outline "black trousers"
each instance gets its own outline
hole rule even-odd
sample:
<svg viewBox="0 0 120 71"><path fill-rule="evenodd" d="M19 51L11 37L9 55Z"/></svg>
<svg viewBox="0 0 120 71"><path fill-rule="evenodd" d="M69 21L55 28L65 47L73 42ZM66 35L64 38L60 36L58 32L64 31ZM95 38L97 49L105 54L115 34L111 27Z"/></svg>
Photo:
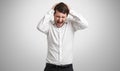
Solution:
<svg viewBox="0 0 120 71"><path fill-rule="evenodd" d="M44 71L73 71L73 65L72 64L66 65L56 65L48 63L46 63L46 68L45 66Z"/></svg>

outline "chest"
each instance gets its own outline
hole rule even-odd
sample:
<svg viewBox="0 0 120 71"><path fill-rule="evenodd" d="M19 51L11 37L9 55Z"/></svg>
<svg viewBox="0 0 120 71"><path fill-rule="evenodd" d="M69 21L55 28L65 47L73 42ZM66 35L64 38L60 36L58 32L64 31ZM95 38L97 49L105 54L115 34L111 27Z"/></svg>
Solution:
<svg viewBox="0 0 120 71"><path fill-rule="evenodd" d="M49 30L48 39L53 40L57 40L55 41L60 40L68 40L72 38L73 38L74 32L72 26L69 24L64 24L61 28L57 28L55 25L51 25Z"/></svg>

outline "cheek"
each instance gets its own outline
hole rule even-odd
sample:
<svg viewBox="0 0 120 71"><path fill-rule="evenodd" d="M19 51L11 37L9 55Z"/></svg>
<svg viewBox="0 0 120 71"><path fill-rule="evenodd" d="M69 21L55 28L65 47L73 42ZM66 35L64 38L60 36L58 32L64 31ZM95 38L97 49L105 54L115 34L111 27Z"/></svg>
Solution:
<svg viewBox="0 0 120 71"><path fill-rule="evenodd" d="M57 19L58 18L54 17L54 21L57 21Z"/></svg>
<svg viewBox="0 0 120 71"><path fill-rule="evenodd" d="M65 18L62 20L65 21L67 19Z"/></svg>

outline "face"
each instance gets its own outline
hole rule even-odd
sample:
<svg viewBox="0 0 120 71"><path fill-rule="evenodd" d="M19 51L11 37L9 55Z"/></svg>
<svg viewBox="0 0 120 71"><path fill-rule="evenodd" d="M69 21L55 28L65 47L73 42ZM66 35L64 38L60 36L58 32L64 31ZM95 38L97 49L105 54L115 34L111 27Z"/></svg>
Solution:
<svg viewBox="0 0 120 71"><path fill-rule="evenodd" d="M54 15L54 20L56 24L56 25L58 28L62 27L67 17L67 16L66 12L65 14L60 12L56 10L56 13Z"/></svg>

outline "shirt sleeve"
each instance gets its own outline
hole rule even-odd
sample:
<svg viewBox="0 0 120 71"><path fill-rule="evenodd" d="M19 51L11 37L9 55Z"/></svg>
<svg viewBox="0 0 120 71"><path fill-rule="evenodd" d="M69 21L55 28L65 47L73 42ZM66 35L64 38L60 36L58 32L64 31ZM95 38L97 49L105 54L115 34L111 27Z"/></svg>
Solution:
<svg viewBox="0 0 120 71"><path fill-rule="evenodd" d="M54 11L52 8L50 11L46 13L46 14L40 21L37 26L37 29L45 34L47 34L49 30L50 24L50 20L52 19Z"/></svg>
<svg viewBox="0 0 120 71"><path fill-rule="evenodd" d="M74 10L70 10L70 11L69 15L72 16L71 22L73 27L74 31L81 30L87 28L88 24L86 20L79 14L77 14Z"/></svg>

